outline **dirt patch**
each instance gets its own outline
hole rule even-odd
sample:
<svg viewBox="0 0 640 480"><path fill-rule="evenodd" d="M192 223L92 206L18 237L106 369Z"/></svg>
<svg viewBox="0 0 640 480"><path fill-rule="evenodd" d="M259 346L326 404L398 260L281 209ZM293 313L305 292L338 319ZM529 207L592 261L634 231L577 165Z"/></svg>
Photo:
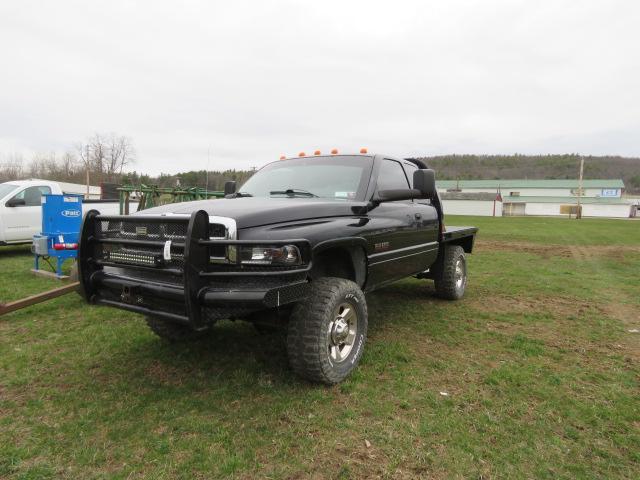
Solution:
<svg viewBox="0 0 640 480"><path fill-rule="evenodd" d="M618 302L611 302L606 304L599 309L608 316L615 318L622 322L625 327L632 328L640 328L640 312L637 307L629 304Z"/></svg>
<svg viewBox="0 0 640 480"><path fill-rule="evenodd" d="M478 252L511 251L523 252L542 256L546 258L553 256L572 257L571 250L568 246L562 245L539 244L527 242L516 241L512 242L500 241L478 241L474 244Z"/></svg>
<svg viewBox="0 0 640 480"><path fill-rule="evenodd" d="M475 246L479 252L492 251L512 251L523 252L538 255L546 258L558 256L569 258L573 257L577 260L584 261L596 256L604 256L617 259L624 259L627 254L632 253L640 253L640 246L628 245L584 245L580 246L574 245L548 244L542 244L518 241L511 242L501 241L477 241Z"/></svg>
<svg viewBox="0 0 640 480"><path fill-rule="evenodd" d="M155 360L146 370L146 374L149 379L163 385L179 386L183 384L184 373L172 366Z"/></svg>
<svg viewBox="0 0 640 480"><path fill-rule="evenodd" d="M305 463L301 470L287 473L286 477L294 479L358 478L365 478L376 479L388 477L385 467L391 462L382 449L363 438L348 433L346 437L328 447L326 452L317 449L313 459ZM257 457L261 465L261 472L277 471L278 465L274 465L271 451L258 452ZM238 478L255 478L255 472L248 472ZM290 453L298 454L300 448L296 446L290 449ZM306 434L315 437L315 432L311 431Z"/></svg>
<svg viewBox="0 0 640 480"><path fill-rule="evenodd" d="M563 318L580 315L593 308L593 304L585 301L577 300L573 298L557 297L550 296L546 297L530 297L492 296L489 301L485 298L470 299L466 301L467 305L475 309L491 313L508 313L523 314L537 312L547 312L558 318Z"/></svg>
<svg viewBox="0 0 640 480"><path fill-rule="evenodd" d="M640 359L640 334L628 333L629 329L640 328L640 314L634 306L618 302L613 302L598 304L571 298L558 297L526 298L503 296L495 296L488 302L484 299L478 299L467 302L470 307L483 312L502 314L520 314L545 312L553 316L555 328L543 323L524 324L495 321L486 322L486 330L507 335L524 334L544 341L546 345L561 348L567 348L582 353L587 351L608 354L616 350L635 359ZM588 312L620 321L624 328L623 336L613 344L601 344L583 339L577 339L562 333L565 328L574 328L569 318L578 318Z"/></svg>
<svg viewBox="0 0 640 480"><path fill-rule="evenodd" d="M573 245L570 246L571 256L578 261L589 261L596 257L606 257L621 261L630 253L640 253L640 247L628 245L611 245L605 246L601 245L595 246Z"/></svg>
<svg viewBox="0 0 640 480"><path fill-rule="evenodd" d="M629 330L640 329L640 312L637 307L626 303L618 302L610 302L599 308L604 314L620 321L624 328L624 332L620 342L616 346L630 355L636 361L640 360L640 333L635 333Z"/></svg>

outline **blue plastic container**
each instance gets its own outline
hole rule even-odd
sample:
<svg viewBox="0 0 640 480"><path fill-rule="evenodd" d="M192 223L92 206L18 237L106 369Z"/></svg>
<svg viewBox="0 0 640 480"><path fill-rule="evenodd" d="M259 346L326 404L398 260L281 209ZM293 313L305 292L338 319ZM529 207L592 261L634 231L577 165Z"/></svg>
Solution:
<svg viewBox="0 0 640 480"><path fill-rule="evenodd" d="M65 260L77 257L78 242L82 219L82 195L68 194L48 194L42 196L42 233L33 237L33 249L35 256L35 270L39 270L39 263L40 257L47 257L56 258L56 276L62 277L62 265Z"/></svg>

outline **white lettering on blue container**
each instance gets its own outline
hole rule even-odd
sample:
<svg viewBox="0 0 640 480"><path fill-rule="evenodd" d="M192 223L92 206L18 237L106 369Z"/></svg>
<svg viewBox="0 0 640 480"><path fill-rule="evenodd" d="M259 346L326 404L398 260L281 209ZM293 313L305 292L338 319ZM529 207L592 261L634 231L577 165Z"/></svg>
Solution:
<svg viewBox="0 0 640 480"><path fill-rule="evenodd" d="M81 211L79 210L64 210L60 213L65 217L80 217L81 215Z"/></svg>

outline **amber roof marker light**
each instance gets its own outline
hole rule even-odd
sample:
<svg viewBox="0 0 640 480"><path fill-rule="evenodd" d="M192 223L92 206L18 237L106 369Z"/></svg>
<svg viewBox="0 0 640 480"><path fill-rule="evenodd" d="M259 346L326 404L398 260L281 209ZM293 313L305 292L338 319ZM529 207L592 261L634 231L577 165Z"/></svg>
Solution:
<svg viewBox="0 0 640 480"><path fill-rule="evenodd" d="M287 159L286 158L286 156L284 155L282 155L278 158L281 160Z"/></svg>
<svg viewBox="0 0 640 480"><path fill-rule="evenodd" d="M364 147L360 149L360 154L364 154L368 153L368 152L367 148L364 148Z"/></svg>
<svg viewBox="0 0 640 480"><path fill-rule="evenodd" d="M335 148L331 150L331 154L334 155L338 154L338 149Z"/></svg>
<svg viewBox="0 0 640 480"><path fill-rule="evenodd" d="M305 152L300 152L298 155L298 157L304 157L306 156Z"/></svg>
<svg viewBox="0 0 640 480"><path fill-rule="evenodd" d="M314 155L321 155L321 151L319 150L315 150L314 153Z"/></svg>

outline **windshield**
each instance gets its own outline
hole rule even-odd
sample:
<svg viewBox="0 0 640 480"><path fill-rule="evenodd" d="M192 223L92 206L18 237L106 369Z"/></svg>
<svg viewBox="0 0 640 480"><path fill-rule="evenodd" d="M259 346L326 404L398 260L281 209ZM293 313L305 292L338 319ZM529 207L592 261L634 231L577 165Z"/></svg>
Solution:
<svg viewBox="0 0 640 480"><path fill-rule="evenodd" d="M5 197L8 194L18 188L18 185L7 183L2 183L4 184L0 184L0 199Z"/></svg>
<svg viewBox="0 0 640 480"><path fill-rule="evenodd" d="M265 166L253 175L239 190L240 196L244 195L258 197L284 198L288 197L305 198L321 198L342 201L363 199L367 188L372 166L372 158L365 156L336 156L327 157L308 157L274 162Z"/></svg>

